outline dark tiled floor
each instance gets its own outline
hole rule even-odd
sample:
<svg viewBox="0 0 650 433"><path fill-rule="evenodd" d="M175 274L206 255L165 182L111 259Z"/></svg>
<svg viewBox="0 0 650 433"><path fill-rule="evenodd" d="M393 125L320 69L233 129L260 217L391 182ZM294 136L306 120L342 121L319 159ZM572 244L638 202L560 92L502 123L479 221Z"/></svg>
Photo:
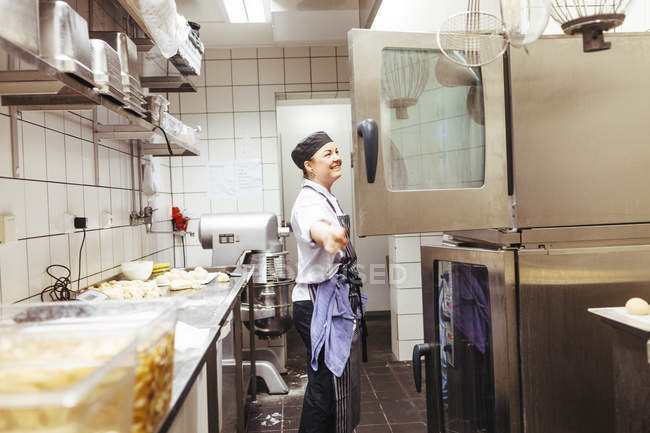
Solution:
<svg viewBox="0 0 650 433"><path fill-rule="evenodd" d="M362 363L362 374L361 421L355 433L426 433L425 397L414 389L410 362L394 362L390 344L390 319L388 315L368 317L368 341L369 363ZM248 408L247 432L265 432L298 433L302 400L307 380L305 371L306 365L306 353L303 343L293 327L287 334L288 354L288 374L284 377L291 391L286 395L270 395L260 392L256 403L251 403Z"/></svg>

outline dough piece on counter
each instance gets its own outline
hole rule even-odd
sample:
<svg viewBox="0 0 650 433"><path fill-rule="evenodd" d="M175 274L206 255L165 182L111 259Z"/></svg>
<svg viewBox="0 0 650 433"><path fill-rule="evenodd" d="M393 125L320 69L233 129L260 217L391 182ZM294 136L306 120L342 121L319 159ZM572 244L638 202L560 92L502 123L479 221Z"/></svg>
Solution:
<svg viewBox="0 0 650 433"><path fill-rule="evenodd" d="M168 285L170 284L170 280L164 275L160 275L155 278L156 285Z"/></svg>
<svg viewBox="0 0 650 433"><path fill-rule="evenodd" d="M170 283L170 290L180 290L191 289L192 287L192 282L188 280L178 279L180 280L172 280Z"/></svg>
<svg viewBox="0 0 650 433"><path fill-rule="evenodd" d="M221 283L229 282L230 281L230 277L226 274L221 272L218 272L217 275L217 281Z"/></svg>
<svg viewBox="0 0 650 433"><path fill-rule="evenodd" d="M200 281L205 280L208 278L209 274L204 268L198 267L189 273L191 278L194 280L198 280Z"/></svg>
<svg viewBox="0 0 650 433"><path fill-rule="evenodd" d="M648 303L643 299L634 297L630 299L626 302L625 307L627 313L633 315L648 315L650 312L650 307Z"/></svg>

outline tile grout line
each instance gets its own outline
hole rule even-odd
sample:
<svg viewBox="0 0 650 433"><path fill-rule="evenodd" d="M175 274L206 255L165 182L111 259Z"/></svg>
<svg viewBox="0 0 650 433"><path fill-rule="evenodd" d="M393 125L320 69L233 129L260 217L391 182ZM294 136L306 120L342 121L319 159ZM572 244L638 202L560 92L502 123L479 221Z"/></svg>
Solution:
<svg viewBox="0 0 650 433"><path fill-rule="evenodd" d="M369 376L367 373L363 373L366 377L367 378L373 393L378 404L380 408L382 415L384 418L388 427L389 433L393 433L392 427L388 420L387 416L386 415L382 404L377 395L377 393Z"/></svg>

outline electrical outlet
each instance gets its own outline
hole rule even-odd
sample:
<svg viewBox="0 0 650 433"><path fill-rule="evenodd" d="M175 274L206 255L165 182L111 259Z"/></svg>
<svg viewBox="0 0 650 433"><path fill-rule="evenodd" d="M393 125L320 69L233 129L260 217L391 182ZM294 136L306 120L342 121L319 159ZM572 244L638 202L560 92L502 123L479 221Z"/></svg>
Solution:
<svg viewBox="0 0 650 433"><path fill-rule="evenodd" d="M75 217L74 215L69 213L65 213L64 216L64 229L65 233L73 233L75 230L74 223Z"/></svg>
<svg viewBox="0 0 650 433"><path fill-rule="evenodd" d="M75 217L74 220L74 228L77 229L87 229L87 226L88 218L84 217Z"/></svg>
<svg viewBox="0 0 650 433"><path fill-rule="evenodd" d="M4 243L13 242L17 240L16 229L16 220L14 215L0 215L0 243Z"/></svg>
<svg viewBox="0 0 650 433"><path fill-rule="evenodd" d="M111 213L109 212L104 211L102 214L102 228L111 228L113 225L113 217Z"/></svg>

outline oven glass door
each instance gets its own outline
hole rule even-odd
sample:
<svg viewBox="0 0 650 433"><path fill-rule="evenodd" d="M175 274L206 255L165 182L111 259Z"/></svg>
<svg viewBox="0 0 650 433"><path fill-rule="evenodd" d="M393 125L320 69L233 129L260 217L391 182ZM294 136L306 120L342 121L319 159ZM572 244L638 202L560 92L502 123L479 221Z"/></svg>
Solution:
<svg viewBox="0 0 650 433"><path fill-rule="evenodd" d="M422 247L421 252L424 334L425 352L428 433L512 433L520 431L519 376L517 348L517 317L515 273L515 257L512 251L451 247Z"/></svg>
<svg viewBox="0 0 650 433"><path fill-rule="evenodd" d="M437 266L437 283L436 294L438 310L438 330L440 345L440 365L442 409L442 424L446 433L496 433L494 429L494 384L488 270L483 265L438 261Z"/></svg>
<svg viewBox="0 0 650 433"><path fill-rule="evenodd" d="M357 130L358 138L353 145L356 225L359 235L367 235L506 227L509 223L506 154L504 71L503 61L497 61L479 68L462 67L444 57L431 34L405 33L352 30L348 36L351 68L353 125Z"/></svg>

